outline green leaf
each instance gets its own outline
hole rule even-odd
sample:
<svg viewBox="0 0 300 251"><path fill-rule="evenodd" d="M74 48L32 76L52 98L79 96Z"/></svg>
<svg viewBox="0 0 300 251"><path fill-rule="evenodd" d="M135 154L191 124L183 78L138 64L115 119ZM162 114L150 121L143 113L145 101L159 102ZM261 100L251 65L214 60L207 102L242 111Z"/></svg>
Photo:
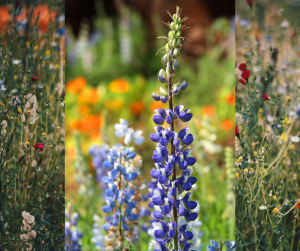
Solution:
<svg viewBox="0 0 300 251"><path fill-rule="evenodd" d="M129 245L129 251L135 251L135 248L133 244L131 242Z"/></svg>

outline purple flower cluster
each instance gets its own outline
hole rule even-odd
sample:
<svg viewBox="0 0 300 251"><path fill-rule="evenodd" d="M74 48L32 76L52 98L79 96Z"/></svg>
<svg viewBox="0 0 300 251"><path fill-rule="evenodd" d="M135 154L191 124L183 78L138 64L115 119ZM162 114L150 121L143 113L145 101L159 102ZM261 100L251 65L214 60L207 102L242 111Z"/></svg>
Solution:
<svg viewBox="0 0 300 251"><path fill-rule="evenodd" d="M168 42L164 48L166 52L162 59L162 63L166 66L166 69L161 69L158 76L159 82L167 84L168 90L161 88L160 93L153 93L152 97L156 101L160 101L164 103L169 102L169 106L168 110L160 109L155 110L153 117L153 121L157 126L155 128L156 133L150 135L151 140L157 144L152 159L154 160L156 169L151 170L151 176L158 181L157 186L153 192L152 202L154 206L152 225L152 231L156 241L154 244L154 251L190 251L193 244L190 242L195 234L189 230L190 226L188 223L197 219L198 213L192 211L197 207L197 202L193 201L191 192L192 186L196 183L197 178L192 176L193 171L192 167L195 163L196 159L190 156L192 151L188 147L193 141L193 136L190 132L189 128L185 128L176 133L174 129L174 123L176 119L186 122L190 121L193 116L189 109L184 109L184 106L178 105L173 110L173 97L187 88L187 82L177 83L172 85L172 77L178 66L178 61L174 58L179 55L181 44L181 32L182 24L187 18L180 19L180 10L177 6L176 13L172 16L173 22L167 24L171 30L168 35ZM171 126L166 128L161 126L165 121ZM181 224L179 225L179 217L182 217Z"/></svg>

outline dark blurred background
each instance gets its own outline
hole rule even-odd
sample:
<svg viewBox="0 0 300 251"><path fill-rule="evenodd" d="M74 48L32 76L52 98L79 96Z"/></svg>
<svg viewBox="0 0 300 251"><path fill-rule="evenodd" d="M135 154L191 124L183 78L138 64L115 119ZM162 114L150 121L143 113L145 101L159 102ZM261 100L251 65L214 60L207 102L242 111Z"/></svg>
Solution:
<svg viewBox="0 0 300 251"><path fill-rule="evenodd" d="M90 27L90 33L95 32L94 20L100 15L99 10L103 16L109 17L113 20L114 26L118 26L118 19L122 18L122 8L124 5L128 7L130 12L136 12L140 14L142 21L147 29L147 47L151 48L155 39L155 25L154 14L159 16L160 20L168 20L169 17L165 10L174 10L177 5L183 9L182 16L190 16L186 23L187 26L192 28L182 31L183 36L187 37L193 42L185 42L183 49L189 56L200 56L208 45L205 36L204 29L209 27L216 18L223 17L232 18L235 13L235 1L233 0L228 1L218 0L164 0L103 0L66 0L66 25L71 27L75 36L79 35L81 24L83 21L88 23Z"/></svg>

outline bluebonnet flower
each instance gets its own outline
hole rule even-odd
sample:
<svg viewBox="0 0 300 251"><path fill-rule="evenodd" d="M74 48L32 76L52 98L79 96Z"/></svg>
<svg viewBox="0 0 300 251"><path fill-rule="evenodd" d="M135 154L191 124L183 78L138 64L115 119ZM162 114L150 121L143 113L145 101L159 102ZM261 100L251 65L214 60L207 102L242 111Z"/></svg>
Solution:
<svg viewBox="0 0 300 251"><path fill-rule="evenodd" d="M94 215L93 217L94 221L93 228L93 233L94 235L91 241L95 244L95 248L98 250L104 250L105 248L105 239L103 232L103 228L102 224L101 219L98 215Z"/></svg>
<svg viewBox="0 0 300 251"><path fill-rule="evenodd" d="M153 159L156 168L151 171L152 178L157 180L157 187L153 189L152 200L154 210L152 213L153 219L151 222L153 227L149 230L149 234L157 240L148 247L157 251L161 250L166 251L170 250L174 251L190 251L193 245L190 241L194 238L194 233L190 229L189 223L195 221L198 217L198 213L193 211L197 206L197 202L192 200L192 193L190 191L198 179L192 176L193 171L192 167L195 163L196 159L190 156L192 151L188 147L194 140L189 128L185 128L178 132L174 131L174 123L176 119L186 122L190 121L193 115L189 109L185 109L183 105L178 105L173 109L173 97L187 88L187 81L179 83L172 84L171 81L174 72L178 65L178 61L174 58L179 55L181 46L181 32L182 24L187 18L180 19L180 14L181 10L177 7L176 12L173 16L169 13L173 21L167 25L171 30L168 35L168 42L163 48L166 52L162 59L163 64L167 68L159 70L158 79L161 83L166 83L169 90L160 89L160 93L153 93L152 96L155 101L169 102L169 108L165 110L163 109L156 109L153 117L153 121L156 125L154 134L149 135L153 142L157 143L156 148L153 153ZM166 128L161 126L165 121L171 126Z"/></svg>
<svg viewBox="0 0 300 251"><path fill-rule="evenodd" d="M93 156L92 163L92 165L94 169L96 172L96 180L99 184L101 189L104 187L102 182L102 178L107 174L107 170L108 169L104 168L103 163L106 159L107 155L109 151L109 146L106 144L104 144L100 146L92 145L90 149L89 150L89 154Z"/></svg>
<svg viewBox="0 0 300 251"><path fill-rule="evenodd" d="M68 204L67 208L65 212L65 216L66 220L65 225L65 250L72 251L80 251L81 249L80 240L83 236L83 234L81 233L77 227L78 213L76 213L76 212L71 215L71 204Z"/></svg>
<svg viewBox="0 0 300 251"><path fill-rule="evenodd" d="M120 138L124 137L124 144L126 145L130 144L132 140L133 140L136 145L140 145L143 143L144 139L144 138L142 135L142 131L140 130L135 131L131 128L129 128L129 123L124 119L119 119L120 123L115 124L115 128L116 132L115 133L118 138Z"/></svg>
<svg viewBox="0 0 300 251"><path fill-rule="evenodd" d="M106 198L106 205L101 209L110 216L104 217L106 222L103 226L104 230L108 231L108 233L105 237L108 245L105 250L109 250L122 249L125 239L129 242L136 242L138 238L138 229L129 223L137 221L139 217L138 213L137 204L135 200L136 194L134 181L138 178L138 173L134 165L134 161L136 154L131 147L124 148L121 144L117 144L112 147L107 155L107 160L103 161L103 166L108 170L107 175L103 177L103 182L108 187L105 192Z"/></svg>
<svg viewBox="0 0 300 251"><path fill-rule="evenodd" d="M210 240L211 245L207 246L207 251L220 251L221 249L219 243L214 240ZM234 251L235 249L235 241L229 241L231 242L226 242L224 243L227 247L226 251ZM222 243L221 245L223 245Z"/></svg>

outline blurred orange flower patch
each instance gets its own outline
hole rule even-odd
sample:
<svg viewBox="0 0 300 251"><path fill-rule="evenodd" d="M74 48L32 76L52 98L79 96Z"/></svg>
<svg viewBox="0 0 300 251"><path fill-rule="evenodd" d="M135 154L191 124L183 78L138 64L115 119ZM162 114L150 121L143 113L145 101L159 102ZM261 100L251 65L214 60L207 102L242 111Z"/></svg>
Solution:
<svg viewBox="0 0 300 251"><path fill-rule="evenodd" d="M87 82L85 78L83 77L78 77L72 80L69 80L66 85L66 88L67 92L74 94L76 94L82 90L84 89L87 84Z"/></svg>
<svg viewBox="0 0 300 251"><path fill-rule="evenodd" d="M130 103L130 109L133 114L138 116L139 115L140 115L145 108L145 106L144 102L140 100L141 101L134 101Z"/></svg>
<svg viewBox="0 0 300 251"><path fill-rule="evenodd" d="M130 85L125 79L121 78L117 79L116 79L111 82L108 87L108 90L112 92L120 93L124 93L128 91L130 86Z"/></svg>
<svg viewBox="0 0 300 251"><path fill-rule="evenodd" d="M211 105L207 105L203 107L202 110L202 115L207 115L205 116L211 117L213 116L215 112L213 107Z"/></svg>
<svg viewBox="0 0 300 251"><path fill-rule="evenodd" d="M83 116L80 121L80 126L79 130L84 133L89 133L91 134L100 130L104 123L104 119L103 118L100 114L96 115L93 115L89 114L84 116Z"/></svg>
<svg viewBox="0 0 300 251"><path fill-rule="evenodd" d="M34 9L33 14L33 22L37 16L39 16L38 23L39 27L43 33L45 33L47 32L50 21L55 19L57 15L57 12L55 11L51 11L51 13L49 13L49 9L48 5L44 4L40 4Z"/></svg>
<svg viewBox="0 0 300 251"><path fill-rule="evenodd" d="M109 99L104 102L104 106L109 110L116 110L121 109L124 103L124 101L120 99L115 99L113 100Z"/></svg>
<svg viewBox="0 0 300 251"><path fill-rule="evenodd" d="M12 20L11 15L7 12L9 12L9 10L8 6L1 6L0 9L0 24L1 30L5 30L5 26L7 25L9 20Z"/></svg>
<svg viewBox="0 0 300 251"><path fill-rule="evenodd" d="M222 130L227 131L231 130L234 126L234 124L232 120L230 119L226 119L221 122L221 126Z"/></svg>
<svg viewBox="0 0 300 251"><path fill-rule="evenodd" d="M152 101L150 107L151 111L154 112L154 110L163 108L164 104L162 102Z"/></svg>
<svg viewBox="0 0 300 251"><path fill-rule="evenodd" d="M235 105L235 92L232 93L228 96L227 101L230 105Z"/></svg>
<svg viewBox="0 0 300 251"><path fill-rule="evenodd" d="M78 101L81 103L88 103L93 104L97 103L100 99L100 91L96 88L85 88L78 96Z"/></svg>
<svg viewBox="0 0 300 251"><path fill-rule="evenodd" d="M79 104L78 107L78 113L82 115L86 114L91 112L91 108L87 105L83 104Z"/></svg>

